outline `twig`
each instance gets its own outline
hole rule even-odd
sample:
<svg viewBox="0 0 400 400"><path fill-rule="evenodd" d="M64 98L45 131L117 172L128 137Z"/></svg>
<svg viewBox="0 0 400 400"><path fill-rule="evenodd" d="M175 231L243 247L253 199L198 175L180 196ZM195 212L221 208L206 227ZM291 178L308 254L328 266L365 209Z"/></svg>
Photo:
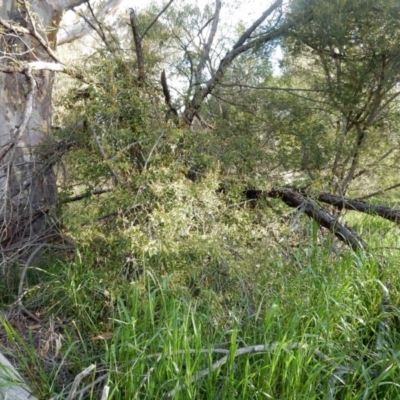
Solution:
<svg viewBox="0 0 400 400"><path fill-rule="evenodd" d="M358 197L358 200L363 200L379 195L396 188L400 187L400 183L395 184L387 188L377 191L361 197Z"/></svg>
<svg viewBox="0 0 400 400"><path fill-rule="evenodd" d="M106 385L107 386L104 386L102 393L101 400L107 400L108 398L110 387Z"/></svg>
<svg viewBox="0 0 400 400"><path fill-rule="evenodd" d="M73 383L71 390L66 400L72 400L74 397L79 385L83 378L89 375L96 367L96 365L94 364L92 364L76 376Z"/></svg>
<svg viewBox="0 0 400 400"><path fill-rule="evenodd" d="M143 167L143 170L146 170L149 162L152 155L152 154L158 145L161 139L165 137L165 132L162 132L160 136L158 138L156 142L150 151L150 152L147 158Z"/></svg>
<svg viewBox="0 0 400 400"><path fill-rule="evenodd" d="M84 193L65 199L60 202L62 204L64 204L81 200L88 197L95 195L99 195L113 191L115 189L109 188L107 189L98 189Z"/></svg>
<svg viewBox="0 0 400 400"><path fill-rule="evenodd" d="M23 286L27 269L28 269L30 264L36 255L41 249L50 245L51 244L46 243L42 243L33 251L32 252L27 260L21 273L18 291L17 303L19 303L21 300L23 290Z"/></svg>

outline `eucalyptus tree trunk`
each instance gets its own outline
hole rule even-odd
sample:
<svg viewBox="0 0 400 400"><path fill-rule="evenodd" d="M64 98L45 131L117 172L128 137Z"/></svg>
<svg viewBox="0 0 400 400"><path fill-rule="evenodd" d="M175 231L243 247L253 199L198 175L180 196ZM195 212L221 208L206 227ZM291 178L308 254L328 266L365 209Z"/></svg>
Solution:
<svg viewBox="0 0 400 400"><path fill-rule="evenodd" d="M61 65L54 52L58 26L64 11L83 2L82 0L33 0L29 1L3 0L0 24L0 243L1 255L5 258L13 251L31 250L32 246L52 241L56 232L55 226L49 217L49 211L54 207L56 199L56 179L52 167L41 155L40 146L50 133L52 112L52 91L55 73L47 68L40 68L40 64Z"/></svg>

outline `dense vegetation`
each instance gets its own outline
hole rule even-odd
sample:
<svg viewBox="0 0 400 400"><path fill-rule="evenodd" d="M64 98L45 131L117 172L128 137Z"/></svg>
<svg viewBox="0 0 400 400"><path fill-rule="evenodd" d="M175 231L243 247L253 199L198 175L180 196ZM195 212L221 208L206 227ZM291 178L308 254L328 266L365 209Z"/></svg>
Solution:
<svg viewBox="0 0 400 400"><path fill-rule="evenodd" d="M91 52L76 58L76 43L69 48L77 70L84 71L84 82L57 76L53 134L36 149L56 171L59 188L57 208L50 213L63 235L63 242L40 247L31 259L5 264L0 287L1 351L15 359L38 399L74 398L107 399L218 399L399 399L400 282L397 271L398 233L398 173L399 157L400 7L395 0L366 1L352 0L330 1L293 0L288 8L281 11L279 1L267 20L246 38L243 25L230 32L218 29L220 2L203 9L189 3L184 9L172 5L157 19L160 10L153 6L137 15L131 12L117 30L99 23L96 28L98 43ZM278 72L269 61L278 46L284 55ZM93 364L91 368L73 392L73 383L80 372ZM234 50L249 46L230 59ZM337 195L339 202L327 201Z"/></svg>

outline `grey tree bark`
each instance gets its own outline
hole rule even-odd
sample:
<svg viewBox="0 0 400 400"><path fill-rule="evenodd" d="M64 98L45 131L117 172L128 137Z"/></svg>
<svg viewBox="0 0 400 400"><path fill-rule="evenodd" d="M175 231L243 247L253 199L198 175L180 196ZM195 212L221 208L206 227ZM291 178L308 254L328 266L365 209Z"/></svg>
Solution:
<svg viewBox="0 0 400 400"><path fill-rule="evenodd" d="M58 58L55 52L57 33L61 19L65 11L82 4L86 0L3 0L0 23L0 205L0 255L5 259L12 253L20 253L24 248L28 253L35 245L52 241L57 232L49 213L56 203L56 180L51 164L41 155L40 146L51 133L52 105L52 93L55 71L72 72ZM107 5L119 3L108 0Z"/></svg>

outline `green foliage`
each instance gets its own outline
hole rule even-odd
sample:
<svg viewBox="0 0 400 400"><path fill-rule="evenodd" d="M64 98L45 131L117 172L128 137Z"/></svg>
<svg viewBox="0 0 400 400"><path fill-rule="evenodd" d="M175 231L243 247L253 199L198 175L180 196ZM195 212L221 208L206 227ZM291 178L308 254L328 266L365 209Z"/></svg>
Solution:
<svg viewBox="0 0 400 400"><path fill-rule="evenodd" d="M277 201L247 202L243 192L251 187L267 189L279 183L310 187L310 192L331 189L337 192L393 182L397 175L386 168L397 168L398 112L395 100L399 61L397 4L393 2L319 1L298 0L292 4L286 20L297 22L282 42L285 58L281 76L274 76L266 58L270 49L259 48L238 58L200 110L198 118L190 128L179 118L172 119L158 83L160 71L169 63L175 66L170 77L188 77L201 56L202 27L211 19L211 8L202 12L198 6L169 10L144 37L146 82L137 82L135 52L128 37L110 39L105 48L96 50L86 61L85 69L91 81L79 88L69 88L59 107L57 144L50 140L41 148L53 163L62 157L64 174L59 173L61 229L75 242L76 251L69 261L43 259L28 269L28 286L22 300L25 307L37 310L55 336L62 335L61 348L37 349L41 332L26 333L0 318L5 340L19 358L35 392L42 398L66 398L75 376L93 362L98 369L79 386L90 399L100 398L103 386L110 387L109 399L155 399L175 391L172 398L226 398L289 398L398 399L399 286L397 268L398 229L371 217L359 220L351 214L346 217L385 260L385 265L374 255L347 251L333 238L322 234L316 224L305 222L299 209L294 217ZM153 7L138 18L141 33L158 12ZM237 355L238 348L263 344L263 351ZM176 104L187 105L194 87L173 99ZM17 278L8 285L14 288L1 297L1 303L9 302L19 282ZM384 307L384 289L390 286L390 307ZM218 50L222 55L229 40L223 38ZM213 363L226 355L226 362L214 368ZM218 64L208 59L210 72Z"/></svg>
<svg viewBox="0 0 400 400"><path fill-rule="evenodd" d="M221 396L225 398L257 398L266 395L276 398L289 398L294 394L309 398L329 398L329 392L341 398L396 398L399 394L397 383L399 372L397 357L399 334L398 328L399 314L396 307L381 309L383 282L391 281L391 304L396 304L399 298L396 257L388 257L383 275L377 262L368 256L344 251L337 257L332 252L332 240L319 241L316 225L308 225L304 244L290 255L261 253L261 246L247 257L236 270L233 261L219 259L220 251L208 254L208 265L214 263L214 287L207 287L204 281L196 280L191 288L177 276L183 271L199 279L193 271L196 267L195 249L191 250L193 263L186 265L186 254L176 255L175 270L160 272L160 264L167 265L165 257L143 257L145 270L134 276L122 276L123 272L109 262L106 269L88 254L82 253L70 263L56 266L36 287L37 293L44 293L43 302L53 306L47 311L55 314L57 323L62 323L62 346L52 359L46 358L55 347L36 349L37 334L33 327L31 339L24 338L5 321L1 322L23 369L27 372L35 392L43 398L65 398L70 390L73 377L90 364L96 363L98 373L89 376L79 389L86 387L86 398L98 398L104 385L110 388L109 399L138 398L159 398L176 389L175 398L197 398ZM382 234L390 225L369 222L371 242L381 244ZM263 351L234 356L238 349L258 344L266 347ZM227 362L214 370L211 365L226 355ZM236 243L237 252L248 248L248 242ZM388 237L386 245L394 246L393 235ZM34 290L25 299L37 299ZM226 354L216 353L214 349L228 350ZM202 370L207 371L203 377L195 375ZM222 260L230 266L223 270ZM217 276L223 273L223 278L216 283ZM32 364L37 372L32 376Z"/></svg>

